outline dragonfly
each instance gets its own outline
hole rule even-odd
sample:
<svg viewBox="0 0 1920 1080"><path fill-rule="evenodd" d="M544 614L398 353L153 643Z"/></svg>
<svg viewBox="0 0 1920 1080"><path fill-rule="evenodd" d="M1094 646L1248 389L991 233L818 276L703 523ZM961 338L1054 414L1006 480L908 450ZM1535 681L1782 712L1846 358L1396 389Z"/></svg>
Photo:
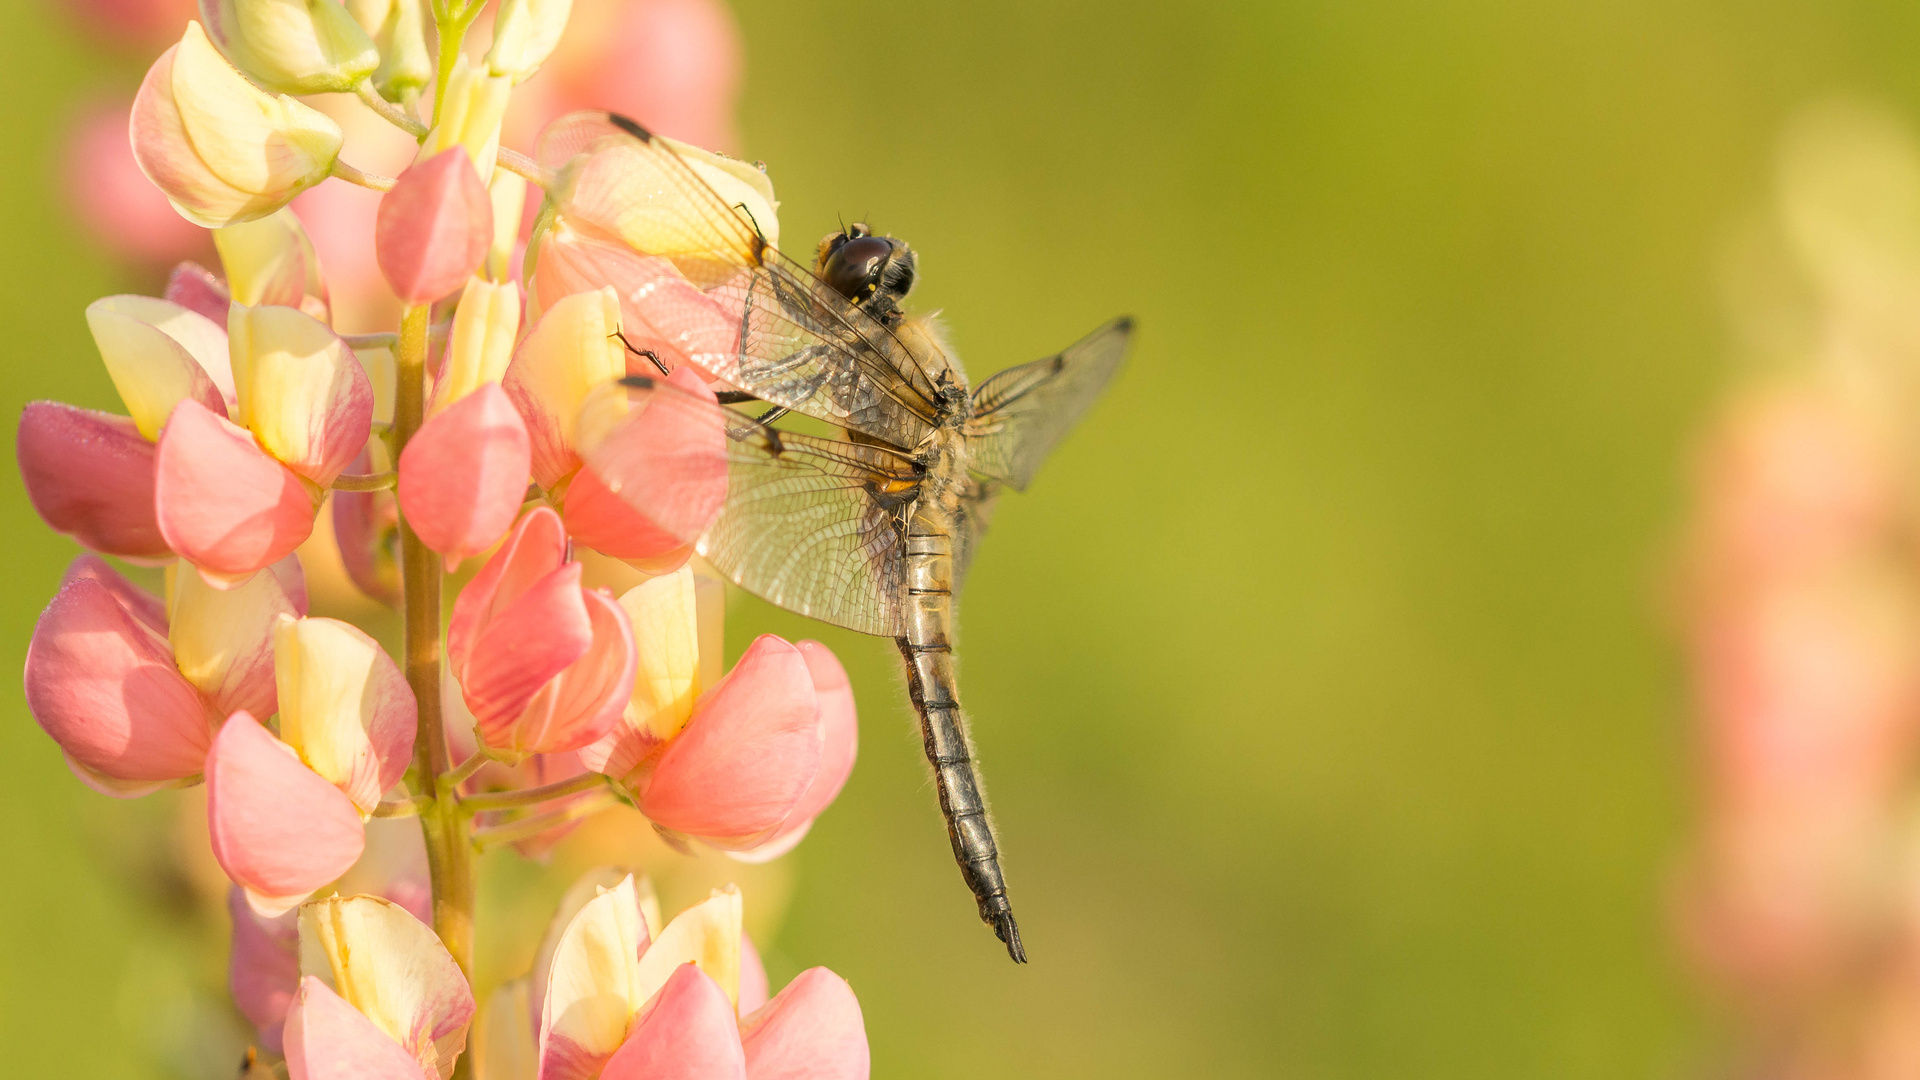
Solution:
<svg viewBox="0 0 1920 1080"><path fill-rule="evenodd" d="M1026 961L958 690L954 652L956 599L1000 493L1025 489L1051 452L1123 366L1134 329L1131 318L1117 318L1055 355L1001 371L973 387L931 317L910 315L902 303L918 277L917 256L906 243L856 223L826 237L807 266L771 246L744 205L731 205L706 183L675 143L616 113L578 114L561 138L574 147L611 137L638 163L621 212L643 213L683 251L742 269L707 293L739 318L739 331L722 350L686 353L685 360L730 387L711 404L646 373L621 380L634 415L647 408L712 409L725 433L728 490L717 520L689 540L710 564L740 586L782 608L861 633L892 638L899 648L953 853L981 914L1016 963ZM620 439L610 439L586 458L616 491L650 463L619 456ZM836 431L831 438L775 426L788 412L814 418ZM751 402L768 406L758 417L734 407ZM647 353L662 376L670 369L656 353Z"/></svg>

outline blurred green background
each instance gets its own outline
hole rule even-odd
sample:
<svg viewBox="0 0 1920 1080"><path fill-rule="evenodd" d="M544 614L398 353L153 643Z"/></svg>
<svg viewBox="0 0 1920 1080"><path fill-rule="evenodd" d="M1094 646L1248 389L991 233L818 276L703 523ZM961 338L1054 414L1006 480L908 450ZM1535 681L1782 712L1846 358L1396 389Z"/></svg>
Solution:
<svg viewBox="0 0 1920 1080"><path fill-rule="evenodd" d="M1714 302L1714 259L1733 214L1764 195L1773 136L1796 105L1841 90L1920 114L1920 8L1884 0L1212 4L741 0L749 67L741 117L746 154L770 163L788 236L808 239L859 215L921 251L924 304L943 307L974 376L1055 350L1113 314L1132 312L1142 328L1133 366L1027 495L1003 503L964 605L963 676L1033 964L1015 969L980 924L952 866L889 643L816 629L755 604L734 610L734 647L759 630L825 637L855 672L863 717L860 768L796 855L790 912L767 952L777 982L805 965L830 964L861 993L879 1077L1666 1077L1697 1071L1714 1047L1713 1025L1666 944L1662 888L1687 817L1685 700L1661 606L1689 436L1725 375L1726 338ZM0 1055L10 1076L151 1076L133 1021L166 1010L165 981L128 974L152 925L78 840L93 805L12 692L0 699ZM48 163L78 93L135 83L142 63L96 53L35 1L0 1L0 94L8 113L0 187L0 315L5 400L113 401L80 315L90 298L136 285L80 240L64 216ZM37 523L10 466L0 488L10 560L0 580L0 665L17 672L32 623L74 549Z"/></svg>

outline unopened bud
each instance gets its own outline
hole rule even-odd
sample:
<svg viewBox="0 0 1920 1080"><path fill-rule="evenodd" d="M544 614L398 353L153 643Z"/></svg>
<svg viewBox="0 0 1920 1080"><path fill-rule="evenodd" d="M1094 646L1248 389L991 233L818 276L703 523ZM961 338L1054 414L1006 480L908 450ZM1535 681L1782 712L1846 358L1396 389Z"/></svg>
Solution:
<svg viewBox="0 0 1920 1080"><path fill-rule="evenodd" d="M340 128L326 116L286 95L272 96L252 84L219 54L198 22L191 22L181 41L152 65L135 99L130 126L130 141L142 170L182 215L202 226L216 228L265 217L288 203L295 195L327 177L344 139Z"/></svg>
<svg viewBox="0 0 1920 1080"><path fill-rule="evenodd" d="M377 261L394 294L410 305L428 304L458 289L482 265L492 238L491 202L463 147L457 145L421 161L404 172L382 198L376 222L375 241Z"/></svg>
<svg viewBox="0 0 1920 1080"><path fill-rule="evenodd" d="M556 47L567 24L571 8L571 0L503 0L494 24L494 40L485 60L492 75L510 77L515 83L524 81L535 73Z"/></svg>
<svg viewBox="0 0 1920 1080"><path fill-rule="evenodd" d="M512 88L511 78L489 75L484 68L472 66L463 55L457 60L433 128L423 142L417 160L424 161L454 146L463 146L482 181L490 180L497 155L501 125Z"/></svg>
<svg viewBox="0 0 1920 1080"><path fill-rule="evenodd" d="M272 91L293 94L346 92L373 73L381 60L373 41L337 0L199 0L199 10L211 38L236 66Z"/></svg>
<svg viewBox="0 0 1920 1080"><path fill-rule="evenodd" d="M405 91L426 86L434 76L433 60L425 41L425 22L421 0L347 0L347 10L374 41L382 58L373 78L378 91L390 100L400 100Z"/></svg>

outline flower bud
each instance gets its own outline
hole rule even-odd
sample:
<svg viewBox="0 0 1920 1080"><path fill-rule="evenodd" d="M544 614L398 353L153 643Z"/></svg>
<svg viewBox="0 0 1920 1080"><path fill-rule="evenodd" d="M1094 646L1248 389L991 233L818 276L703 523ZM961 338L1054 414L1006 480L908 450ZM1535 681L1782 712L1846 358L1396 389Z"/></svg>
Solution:
<svg viewBox="0 0 1920 1080"><path fill-rule="evenodd" d="M454 318L441 375L436 379L428 412L435 415L485 383L499 384L511 360L519 327L521 303L518 285L509 279L495 284L474 276L468 280Z"/></svg>
<svg viewBox="0 0 1920 1080"><path fill-rule="evenodd" d="M427 422L407 444L399 459L397 497L409 523L428 548L443 555L450 567L493 546L513 524L525 499L529 470L529 446L525 426L512 403L498 385L488 382Z"/></svg>
<svg viewBox="0 0 1920 1080"><path fill-rule="evenodd" d="M248 81L217 52L198 22L191 22L180 42L151 66L135 100L129 131L135 154L146 175L187 219L213 229L273 214L300 192L326 178L343 142L342 132L331 119L292 98L267 94Z"/></svg>
<svg viewBox="0 0 1920 1080"><path fill-rule="evenodd" d="M199 11L210 36L232 63L270 90L288 94L347 92L373 73L381 60L373 42L338 0L199 0Z"/></svg>
<svg viewBox="0 0 1920 1080"><path fill-rule="evenodd" d="M142 436L132 419L49 401L30 402L23 411L16 439L16 457L30 502L49 527L96 551L143 562L169 557L172 552L156 517L156 446Z"/></svg>
<svg viewBox="0 0 1920 1080"><path fill-rule="evenodd" d="M426 44L424 29L425 22L421 0L347 0L347 10L374 40L382 59L373 77L378 91L390 101L400 101L408 89L418 89L430 84L434 74L433 60Z"/></svg>
<svg viewBox="0 0 1920 1080"><path fill-rule="evenodd" d="M382 195L375 231L376 254L382 274L401 301L414 305L430 303L452 292L477 271L485 259L492 236L491 202L464 146L455 146L422 160L401 174L392 190Z"/></svg>
<svg viewBox="0 0 1920 1080"><path fill-rule="evenodd" d="M486 263L487 276L494 282L505 282L511 275L512 265L525 209L528 181L519 174L497 168L488 186L492 207L494 232Z"/></svg>
<svg viewBox="0 0 1920 1080"><path fill-rule="evenodd" d="M217 414L226 415L226 401L209 368L226 368L224 332L203 317L168 301L136 295L106 297L87 306L87 321L110 377L143 437L155 441L174 407L181 399L193 399Z"/></svg>
<svg viewBox="0 0 1920 1080"><path fill-rule="evenodd" d="M441 105L441 114L422 144L416 161L425 161L455 146L463 147L483 183L492 177L499 144L501 125L512 89L511 78L489 75L483 68L472 66L463 55L457 61Z"/></svg>
<svg viewBox="0 0 1920 1080"><path fill-rule="evenodd" d="M263 218L215 230L212 235L221 260L232 301L248 306L276 305L296 308L325 323L329 316L328 293L318 256L300 219L287 207Z"/></svg>
<svg viewBox="0 0 1920 1080"><path fill-rule="evenodd" d="M525 419L530 437L532 476L545 489L552 490L580 467L573 441L575 426L582 403L593 390L626 374L625 350L619 340L620 320L618 296L610 289L567 295L547 309L517 348L502 383Z"/></svg>
<svg viewBox="0 0 1920 1080"><path fill-rule="evenodd" d="M189 567L176 564L168 568L168 636L177 666L185 677L208 698L219 716L242 710L266 717L281 708L276 692L273 630L279 618L305 615L307 599L302 569L296 557L289 556L234 588L221 590L210 585Z"/></svg>
<svg viewBox="0 0 1920 1080"><path fill-rule="evenodd" d="M320 488L328 486L365 447L370 431L375 398L366 371L352 350L323 323L292 308L274 306L251 308L234 306L228 326L237 397L236 420L251 431L261 447L279 461Z"/></svg>
<svg viewBox="0 0 1920 1080"><path fill-rule="evenodd" d="M601 1073L602 1080L650 1080L657 1077L699 1077L705 1080L748 1080L733 1004L714 979L692 963L676 968L645 1010L636 1017L629 1035Z"/></svg>
<svg viewBox="0 0 1920 1080"><path fill-rule="evenodd" d="M370 895L320 899L300 908L300 973L333 991L415 1061L428 1077L449 1077L463 1047L476 1005L465 977L435 933L398 904Z"/></svg>
<svg viewBox="0 0 1920 1080"><path fill-rule="evenodd" d="M246 712L233 713L221 728L206 758L208 824L213 855L232 881L246 890L248 902L256 912L271 917L289 909L345 872L358 858L365 845L362 820L351 799L304 765L292 749L277 739Z"/></svg>
<svg viewBox="0 0 1920 1080"><path fill-rule="evenodd" d="M312 770L345 792L363 815L371 814L384 793L400 781L412 756L417 718L415 697L397 666L377 642L357 628L334 619L281 616L273 630L273 669L278 689L281 737Z"/></svg>
<svg viewBox="0 0 1920 1080"><path fill-rule="evenodd" d="M509 77L516 83L524 81L535 73L556 47L568 22L572 0L503 0L495 18L493 42L485 60L492 75Z"/></svg>

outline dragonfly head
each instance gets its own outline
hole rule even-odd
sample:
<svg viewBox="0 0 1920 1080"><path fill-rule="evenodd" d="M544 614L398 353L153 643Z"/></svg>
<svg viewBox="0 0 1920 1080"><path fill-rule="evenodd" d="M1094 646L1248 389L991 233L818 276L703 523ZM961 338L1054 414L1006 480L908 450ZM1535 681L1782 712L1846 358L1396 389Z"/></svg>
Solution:
<svg viewBox="0 0 1920 1080"><path fill-rule="evenodd" d="M877 297L884 298L877 306L897 311L899 302L913 287L917 274L917 257L905 242L889 237L874 235L865 223L855 223L823 238L818 250L816 272L832 288L857 306L866 306Z"/></svg>

